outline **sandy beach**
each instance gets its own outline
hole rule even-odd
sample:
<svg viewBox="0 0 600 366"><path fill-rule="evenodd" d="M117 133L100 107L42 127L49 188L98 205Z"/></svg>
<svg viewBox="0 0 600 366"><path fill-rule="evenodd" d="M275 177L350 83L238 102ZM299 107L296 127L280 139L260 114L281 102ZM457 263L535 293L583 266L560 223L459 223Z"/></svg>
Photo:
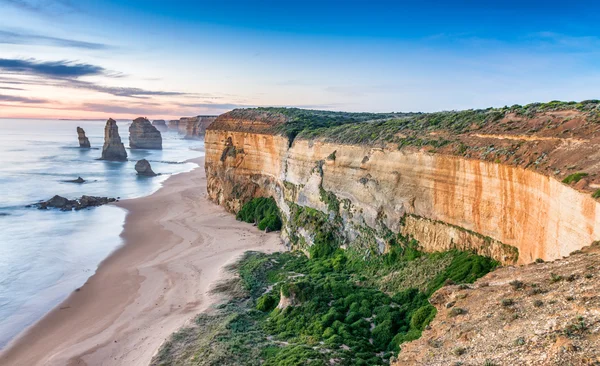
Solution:
<svg viewBox="0 0 600 366"><path fill-rule="evenodd" d="M207 200L203 158L193 160L200 166L190 172L170 177L161 188L151 196L118 202L118 206L129 210L121 237L125 243L102 263L95 274L78 290L74 292L62 303L18 337L0 355L0 365L147 365L164 340L202 311L219 300L209 294L210 287L227 275L223 270L224 265L232 262L248 249L271 252L283 249L277 233L265 234L249 224L236 221L234 216Z"/></svg>

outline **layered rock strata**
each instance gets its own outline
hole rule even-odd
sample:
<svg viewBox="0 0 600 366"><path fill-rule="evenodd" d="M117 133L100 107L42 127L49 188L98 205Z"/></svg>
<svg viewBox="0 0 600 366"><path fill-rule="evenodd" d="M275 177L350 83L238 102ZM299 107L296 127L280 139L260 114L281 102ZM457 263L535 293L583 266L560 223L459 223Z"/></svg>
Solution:
<svg viewBox="0 0 600 366"><path fill-rule="evenodd" d="M101 160L120 161L127 161L127 154L124 146L119 135L118 128L116 121L111 118L109 118L106 124L105 129L104 143L102 151Z"/></svg>
<svg viewBox="0 0 600 366"><path fill-rule="evenodd" d="M180 123L182 123L186 126L185 139L197 139L202 137L205 135L206 129L217 117L215 116L195 116L197 117L181 118Z"/></svg>
<svg viewBox="0 0 600 366"><path fill-rule="evenodd" d="M129 128L129 144L131 149L162 149L162 137L160 132L156 127L152 125L148 119L141 117L135 119Z"/></svg>
<svg viewBox="0 0 600 366"><path fill-rule="evenodd" d="M80 148L90 148L91 146L88 138L86 137L84 129L78 126L77 129L78 139Z"/></svg>
<svg viewBox="0 0 600 366"><path fill-rule="evenodd" d="M354 245L367 251L374 249L382 253L388 249L390 233L416 238L424 251L439 251L457 248L490 256L505 264L516 263L530 263L538 259L553 260L566 256L600 238L600 206L590 193L597 176L592 172L584 183L589 191L580 191L545 173L543 165L525 163L527 158L536 163L542 155L551 165L568 164L575 149L590 151L589 170L593 166L598 143L582 145L579 141L518 135L517 153L508 156L516 161L503 161L498 157L467 157L459 155L455 146L468 142L473 149L489 149L490 139L494 139L497 146L515 146L515 142L494 131L484 135L482 130L457 137L456 145L449 144L439 150L392 144L345 144L318 138L297 138L293 140L274 132L276 127L287 123L286 117L278 114L256 110L230 112L220 116L208 129L205 138L206 156L205 165L209 198L236 213L247 200L260 196L274 196L284 216L283 239L294 247L311 245L314 233L302 229L303 223L295 222L299 206L322 212L338 228L345 245ZM584 120L580 129L592 128ZM527 156L532 151L541 151L538 156Z"/></svg>

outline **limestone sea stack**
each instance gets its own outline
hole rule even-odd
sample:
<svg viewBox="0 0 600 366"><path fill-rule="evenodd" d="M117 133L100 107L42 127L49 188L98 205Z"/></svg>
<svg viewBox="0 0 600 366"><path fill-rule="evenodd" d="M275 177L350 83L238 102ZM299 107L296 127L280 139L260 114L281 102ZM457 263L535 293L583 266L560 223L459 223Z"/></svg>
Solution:
<svg viewBox="0 0 600 366"><path fill-rule="evenodd" d="M118 161L127 161L127 154L124 146L119 135L118 128L116 121L111 118L109 118L106 124L105 129L105 141L103 147L101 159L103 160Z"/></svg>
<svg viewBox="0 0 600 366"><path fill-rule="evenodd" d="M168 128L165 120L154 120L152 123L152 124L156 129L162 133L168 131Z"/></svg>
<svg viewBox="0 0 600 366"><path fill-rule="evenodd" d="M82 128L78 126L77 129L78 139L80 148L90 148L91 146L88 138L86 137L85 132Z"/></svg>
<svg viewBox="0 0 600 366"><path fill-rule="evenodd" d="M140 117L135 119L129 128L129 144L131 149L162 149L162 137L160 132L156 127L151 124L149 120L143 117Z"/></svg>
<svg viewBox="0 0 600 366"><path fill-rule="evenodd" d="M135 168L136 171L138 175L147 176L156 176L157 174L153 171L149 162L145 159L141 159L136 163Z"/></svg>
<svg viewBox="0 0 600 366"><path fill-rule="evenodd" d="M170 120L168 123L168 129L171 130L178 130L179 120Z"/></svg>

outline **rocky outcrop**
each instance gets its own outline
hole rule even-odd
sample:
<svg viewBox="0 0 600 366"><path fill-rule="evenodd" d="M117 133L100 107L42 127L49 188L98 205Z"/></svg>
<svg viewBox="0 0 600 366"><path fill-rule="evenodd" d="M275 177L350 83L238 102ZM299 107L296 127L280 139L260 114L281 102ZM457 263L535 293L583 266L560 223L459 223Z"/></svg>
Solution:
<svg viewBox="0 0 600 366"><path fill-rule="evenodd" d="M153 119L152 124L156 129L162 133L162 132L166 132L168 131L168 127L165 120L154 120Z"/></svg>
<svg viewBox="0 0 600 366"><path fill-rule="evenodd" d="M70 200L64 197L56 195L47 201L40 202L34 205L40 209L56 208L62 211L80 210L88 207L92 207L104 205L108 203L115 202L116 198L100 197L83 195L82 197L78 199Z"/></svg>
<svg viewBox="0 0 600 366"><path fill-rule="evenodd" d="M149 120L143 117L140 117L135 119L129 128L129 144L131 149L162 149L162 137L160 131L158 131L156 127L151 124Z"/></svg>
<svg viewBox="0 0 600 366"><path fill-rule="evenodd" d="M86 137L85 132L82 127L77 127L77 131L79 144L80 148L90 148L91 146L88 138Z"/></svg>
<svg viewBox="0 0 600 366"><path fill-rule="evenodd" d="M171 130L175 131L179 131L179 120L170 120L168 123L168 129Z"/></svg>
<svg viewBox="0 0 600 366"><path fill-rule="evenodd" d="M85 183L85 180L83 178L79 177L76 179L70 180L66 180L63 182L72 183L79 183L77 184Z"/></svg>
<svg viewBox="0 0 600 366"><path fill-rule="evenodd" d="M156 176L157 174L153 171L149 162L145 159L141 159L136 163L135 168L136 171L138 175L147 176Z"/></svg>
<svg viewBox="0 0 600 366"><path fill-rule="evenodd" d="M184 124L186 126L185 139L197 139L201 138L205 135L206 129L210 124L216 120L217 116L197 116L195 117L185 117L180 119L180 123Z"/></svg>
<svg viewBox="0 0 600 366"><path fill-rule="evenodd" d="M118 161L127 161L127 154L124 146L119 135L118 128L116 121L111 118L110 117L106 124L105 129L104 143L102 153L101 160Z"/></svg>
<svg viewBox="0 0 600 366"><path fill-rule="evenodd" d="M507 267L499 269L480 279L471 286L446 286L434 293L429 301L437 308L437 315L433 321L424 331L420 339L402 345L397 360L391 362L391 366L414 365L444 366L449 365L593 365L600 362L600 288L598 279L600 264L600 246L594 245L561 260L551 263L535 263L521 267Z"/></svg>
<svg viewBox="0 0 600 366"><path fill-rule="evenodd" d="M230 211L237 212L246 201L257 196L274 196L284 216L283 238L290 246L299 247L312 244L312 232L299 230L304 223L294 223L296 206L319 210L336 224L345 244L386 252L391 233L417 238L423 251L438 251L457 248L491 256L503 263L531 263L537 259L552 260L562 258L600 238L600 206L589 191L579 191L545 172L565 171L573 164L571 158L580 152L588 158L579 158L578 169L585 167L590 173L585 182L586 187L595 187L597 176L592 169L599 159L599 139L586 119L571 115L565 120L571 132L580 130L582 135L597 139L584 144L575 137L562 138L515 135L510 139L493 129L502 124L513 126L511 132L530 131L532 124L544 123L555 116L531 117L522 121L509 114L486 129L473 124L477 132L458 134L455 141L436 149L390 143L340 143L319 137L290 139L275 132L279 126L288 122L285 116L261 110L245 111L222 114L208 129L205 137L207 186L209 197ZM442 131L430 136L419 136L417 128L411 141L443 137L450 140L452 134ZM557 128L563 128L562 117L557 117Z"/></svg>

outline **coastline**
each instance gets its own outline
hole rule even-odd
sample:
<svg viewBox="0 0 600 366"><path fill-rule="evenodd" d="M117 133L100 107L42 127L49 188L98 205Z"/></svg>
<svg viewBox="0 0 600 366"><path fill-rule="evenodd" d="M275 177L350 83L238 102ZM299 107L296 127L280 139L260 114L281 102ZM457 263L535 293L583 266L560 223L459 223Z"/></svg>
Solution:
<svg viewBox="0 0 600 366"><path fill-rule="evenodd" d="M189 172L175 175L166 180L161 188L150 196L121 201L115 205L128 211L121 236L124 243L98 266L96 273L79 289L15 339L0 353L0 365L147 365L162 343L173 333L219 299L209 293L210 287L224 276L222 268L248 250L275 251L282 248L277 233L266 234L245 223L239 222L230 214L207 199L203 157L192 160L198 167Z"/></svg>

